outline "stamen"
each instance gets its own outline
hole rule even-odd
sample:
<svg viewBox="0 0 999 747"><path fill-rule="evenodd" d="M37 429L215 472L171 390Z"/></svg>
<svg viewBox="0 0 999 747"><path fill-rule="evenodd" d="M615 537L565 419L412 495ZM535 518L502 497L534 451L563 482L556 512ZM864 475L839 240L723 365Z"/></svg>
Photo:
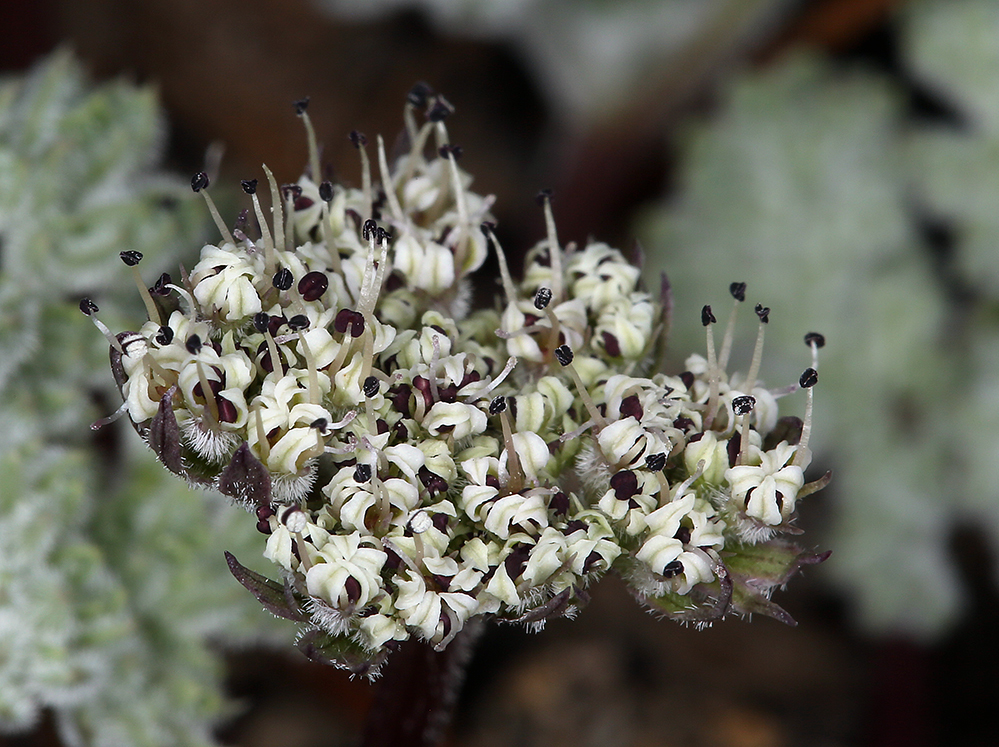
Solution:
<svg viewBox="0 0 999 747"><path fill-rule="evenodd" d="M481 224L481 229L486 238L491 241L496 251L499 265L502 283L508 304L515 304L517 297L517 293L507 263L505 255L495 235L494 231L495 225L490 222L485 222Z"/></svg>
<svg viewBox="0 0 999 747"><path fill-rule="evenodd" d="M597 408L593 400L578 373L572 365L574 355L571 349L568 345L562 345L554 349L554 356L563 367L568 371L576 386L581 398L591 417L600 429L604 427L608 424Z"/></svg>
<svg viewBox="0 0 999 747"><path fill-rule="evenodd" d="M361 133L355 130L350 133L348 137L355 148L359 151L362 165L362 191L364 199L365 213L362 218L366 220L372 218L373 207L370 163L365 148L367 141L366 137Z"/></svg>
<svg viewBox="0 0 999 747"><path fill-rule="evenodd" d="M119 353L124 355L125 351L117 338L106 325L105 325L94 315L99 311L99 307L90 298L85 298L80 301L79 306L81 312L88 316L98 329L105 337L110 345Z"/></svg>
<svg viewBox="0 0 999 747"><path fill-rule="evenodd" d="M507 399L503 397L498 397L490 403L489 409L491 413L499 413L504 441L504 445L508 455L507 471L509 480L507 488L512 494L518 492L522 486L525 477L521 468L512 437L513 433L511 424L507 410Z"/></svg>
<svg viewBox="0 0 999 747"><path fill-rule="evenodd" d="M195 361L199 380L208 411L211 416L210 426L214 429L219 425L221 421L219 415L218 408L214 393L210 386L209 380L205 371L201 359ZM192 338L197 337L192 334ZM195 356L197 353L192 351Z"/></svg>
<svg viewBox="0 0 999 747"><path fill-rule="evenodd" d="M192 190L196 193L200 193L204 198L214 221L222 236L224 242L235 245L235 241L227 226L221 217L214 202L206 190L210 183L208 175L204 171L196 173L192 178L191 183Z"/></svg>
<svg viewBox="0 0 999 747"><path fill-rule="evenodd" d="M142 253L134 250L122 251L119 255L124 264L129 267L139 291L140 296L145 306L149 320L159 324L162 322L158 309L147 287L143 281L139 272L137 266L143 257Z"/></svg>
<svg viewBox="0 0 999 747"><path fill-rule="evenodd" d="M547 345L547 350L553 350L557 347L560 333L560 323L550 306L553 295L553 291L544 287L540 287L535 295L534 304L537 309L545 311L546 315L550 322L551 328Z"/></svg>
<svg viewBox="0 0 999 747"><path fill-rule="evenodd" d="M253 323L255 328L264 335L268 350L268 354L270 359L272 372L276 372L281 377L283 369L277 344L269 330L270 316L265 312L259 312L254 316Z"/></svg>
<svg viewBox="0 0 999 747"><path fill-rule="evenodd" d="M297 115L301 117L305 126L307 135L309 155L309 163L312 179L317 181L320 177L320 167L317 143L314 129L307 111L310 98L306 97L293 103Z"/></svg>
<svg viewBox="0 0 999 747"><path fill-rule="evenodd" d="M297 339L301 348L306 361L309 375L308 393L310 404L317 405L320 403L320 399L318 373L315 358L308 344L302 331L298 331Z"/></svg>
<svg viewBox="0 0 999 747"><path fill-rule="evenodd" d="M388 166L384 143L382 136L378 135L377 139L379 166L382 184L384 190L388 200L390 212L392 216L393 220L402 222L404 216Z"/></svg>
<svg viewBox="0 0 999 747"><path fill-rule="evenodd" d="M707 342L709 393L704 422L705 430L709 429L713 423L719 404L720 377L715 348L712 325L717 322L710 305L706 305L702 308L701 317L702 325L706 327Z"/></svg>
<svg viewBox="0 0 999 747"><path fill-rule="evenodd" d="M284 221L282 203L279 189L276 181L270 169L264 163L262 167L268 180L271 193L273 222L274 232L274 244L276 248L282 248L287 251L292 248L287 245L284 227ZM272 269L268 267L268 275Z"/></svg>
<svg viewBox="0 0 999 747"><path fill-rule="evenodd" d="M488 383L485 388L476 392L475 396L477 400L483 398L497 387L505 380L515 367L518 361L517 356L510 356L507 361L503 369L498 376Z"/></svg>
<svg viewBox="0 0 999 747"><path fill-rule="evenodd" d="M694 482L703 474L706 464L706 460L702 459L697 463L695 472L688 477L688 478L678 485L673 494L677 498L681 498L689 486Z"/></svg>
<svg viewBox="0 0 999 747"><path fill-rule="evenodd" d="M746 464L746 459L748 451L748 439L749 421L750 415L754 408L756 401L754 397L746 395L733 398L732 402L733 412L739 418L740 448L736 462L737 466Z"/></svg>
<svg viewBox="0 0 999 747"><path fill-rule="evenodd" d="M388 263L388 243L389 235L381 229L377 228L369 230L369 241L370 251L366 265L358 302L358 310L365 318L366 326L370 327L374 320L373 312L378 298ZM376 243L381 245L381 253L377 267L375 267L374 256Z"/></svg>
<svg viewBox="0 0 999 747"><path fill-rule="evenodd" d="M804 338L805 344L812 350L812 368L817 371L818 365L818 349L824 347L825 343L824 335L816 332L808 332Z"/></svg>
<svg viewBox="0 0 999 747"><path fill-rule="evenodd" d="M305 549L305 542L302 533L307 527L308 520L304 512L299 506L295 505L286 508L280 515L279 519L294 536L298 550L299 558L306 573L311 567L311 562Z"/></svg>
<svg viewBox="0 0 999 747"><path fill-rule="evenodd" d="M124 401L120 407L112 414L108 416L95 421L90 425L90 429L96 431L103 427L120 419L128 410L128 403Z"/></svg>
<svg viewBox="0 0 999 747"><path fill-rule="evenodd" d="M270 445L265 432L260 407L254 408L254 424L256 431L262 462L266 463L269 456Z"/></svg>
<svg viewBox="0 0 999 747"><path fill-rule="evenodd" d="M421 535L433 526L433 522L428 512L421 510L414 513L409 522L409 527L413 534L417 564L422 564L425 556L425 550Z"/></svg>
<svg viewBox="0 0 999 747"><path fill-rule="evenodd" d="M241 181L241 185L245 193L251 196L256 217L259 224L262 238L264 243L265 257L265 272L269 274L273 273L276 266L275 247L269 227L264 215L259 199L256 193L258 183L257 179Z"/></svg>
<svg viewBox="0 0 999 747"><path fill-rule="evenodd" d="M538 198L542 203L544 208L547 231L550 262L552 273L552 291L556 304L561 302L563 287L562 262L561 249L558 242L556 230L551 203L553 196L552 191L547 189L540 192Z"/></svg>
<svg viewBox="0 0 999 747"><path fill-rule="evenodd" d="M433 94L432 88L427 84L423 82L417 82L410 90L406 98L406 104L404 107L404 118L410 143L413 143L417 137L417 127L414 115L414 110L425 110L428 102L429 97Z"/></svg>
<svg viewBox="0 0 999 747"><path fill-rule="evenodd" d="M747 377L745 387L751 391L756 385L756 380L759 370L761 362L765 330L765 325L768 324L770 308L757 304L755 308L755 312L759 318L759 322L758 334L751 364Z"/></svg>
<svg viewBox="0 0 999 747"><path fill-rule="evenodd" d="M441 350L439 336L434 333L432 340L433 351L430 362L429 381L432 396L435 402L439 401L439 390L437 384L437 374Z"/></svg>
<svg viewBox="0 0 999 747"><path fill-rule="evenodd" d="M576 439L588 430L596 425L595 421L591 420L588 420L575 430L570 432L566 432L561 435L558 440L563 443L567 441L575 440Z"/></svg>
<svg viewBox="0 0 999 747"><path fill-rule="evenodd" d="M818 380L817 371L813 368L809 368L804 371L799 380L799 385L807 390L806 410L802 428L802 434L796 449L793 464L801 467L805 461L812 423L813 400L814 398L813 389Z"/></svg>
<svg viewBox="0 0 999 747"><path fill-rule="evenodd" d="M319 195L323 203L322 210L322 217L320 225L322 240L326 248L335 272L342 275L342 265L339 253L332 243L329 233L331 229L331 204L335 195L332 183L328 180L322 182L319 187Z"/></svg>
<svg viewBox="0 0 999 747"><path fill-rule="evenodd" d="M666 453L659 452L645 457L645 467L654 473L660 485L660 494L659 506L665 505L670 499L670 490L668 481L664 473L666 465L667 457Z"/></svg>
<svg viewBox="0 0 999 747"><path fill-rule="evenodd" d="M413 174L416 169L417 159L421 158L430 134L434 129L434 122L427 121L421 128L412 143L409 155L407 159L406 168L399 182L401 184L405 184L412 178Z"/></svg>
<svg viewBox="0 0 999 747"><path fill-rule="evenodd" d="M433 123L438 150L449 143L449 136L444 121L450 114L454 112L454 108L443 96L438 95L427 113L427 117L429 122Z"/></svg>
<svg viewBox="0 0 999 747"><path fill-rule="evenodd" d="M466 226L468 222L467 208L465 196L461 183L460 176L457 166L457 159L462 150L457 146L453 146L447 149L447 159L449 164L452 186L459 218L459 226Z"/></svg>
<svg viewBox="0 0 999 747"><path fill-rule="evenodd" d="M718 366L723 375L727 368L734 337L735 324L739 305L745 301L745 292L747 287L745 282L733 282L729 288L730 294L733 296L734 302L726 327L721 350L719 354Z"/></svg>

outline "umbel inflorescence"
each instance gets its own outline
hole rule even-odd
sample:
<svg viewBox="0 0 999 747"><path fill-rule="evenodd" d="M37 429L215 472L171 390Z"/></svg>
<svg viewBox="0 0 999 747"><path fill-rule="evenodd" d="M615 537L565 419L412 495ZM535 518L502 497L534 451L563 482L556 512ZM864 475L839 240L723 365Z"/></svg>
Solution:
<svg viewBox="0 0 999 747"><path fill-rule="evenodd" d="M206 197L223 239L203 248L198 264L176 281L164 274L148 289L138 273L139 251L121 252L138 281L150 318L137 332L108 332L112 369L125 401L121 408L167 468L195 483L214 486L254 512L281 581L254 574L228 555L231 571L270 611L303 624L302 647L312 656L372 674L398 642L414 636L442 650L474 618L482 616L539 627L551 616L572 615L586 602L589 584L612 569L625 579L641 602L676 619L703 624L731 612L760 612L791 621L768 597L802 564L825 559L791 544L796 502L826 482L804 483L820 334L806 336L813 362L796 385L773 392L757 380L769 310L757 304L758 339L747 373L728 373L737 310L745 299L745 284L732 283L733 309L717 348L712 308L702 308L708 354L690 356L678 376L653 371L664 349L670 306L668 282L656 296L640 289L639 269L608 244L560 245L547 193L541 195L548 235L527 253L522 279L512 276L490 221L491 198L473 193L443 121L453 110L445 99L418 85L405 105L407 152L390 164L380 137L376 147L379 182L373 182L363 135L351 133L363 163L361 189L316 182L320 162L305 101L295 104L310 137L310 171L295 184L278 185L265 166L272 215L262 208L256 179L241 183L251 203L230 231L207 196L208 176L196 174L191 186ZM469 277L493 251L498 259L502 286L495 300L471 311ZM804 419L778 416L777 397L807 389ZM86 298L80 308L93 317L97 306Z"/></svg>

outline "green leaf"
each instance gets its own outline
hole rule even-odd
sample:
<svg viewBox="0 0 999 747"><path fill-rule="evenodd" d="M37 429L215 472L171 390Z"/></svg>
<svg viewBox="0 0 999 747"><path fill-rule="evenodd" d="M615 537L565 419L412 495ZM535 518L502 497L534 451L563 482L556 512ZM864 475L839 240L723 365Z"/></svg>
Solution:
<svg viewBox="0 0 999 747"><path fill-rule="evenodd" d="M355 641L345 636L335 636L318 629L311 629L302 634L297 643L298 647L306 657L315 662L333 666L350 671L355 674L371 677L375 677L388 655L388 651L384 646L379 652L371 652Z"/></svg>
<svg viewBox="0 0 999 747"><path fill-rule="evenodd" d="M237 581L253 594L266 610L277 616L298 622L306 622L310 619L302 609L296 596L290 588L281 585L241 565L233 555L226 550L225 557L230 570Z"/></svg>

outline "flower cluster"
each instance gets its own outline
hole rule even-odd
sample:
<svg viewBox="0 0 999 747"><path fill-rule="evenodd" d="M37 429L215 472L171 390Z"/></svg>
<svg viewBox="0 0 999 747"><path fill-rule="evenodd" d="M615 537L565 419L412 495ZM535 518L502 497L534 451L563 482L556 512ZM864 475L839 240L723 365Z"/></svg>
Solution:
<svg viewBox="0 0 999 747"><path fill-rule="evenodd" d="M203 248L200 262L178 282L162 275L150 289L139 283L150 317L138 331L111 335L112 365L129 417L166 466L196 483L213 485L252 509L267 540L264 554L283 570L280 584L253 573L229 556L231 570L271 611L307 625L302 644L309 653L368 672L399 642L415 635L442 650L474 616L540 625L551 615L572 615L587 600L587 586L613 568L644 602L676 618L703 623L731 611L786 616L768 597L800 564L822 559L774 537L791 529L797 500L822 484L803 482L819 335L808 335L814 361L798 385L773 393L756 381L769 309L757 306L760 337L747 375L727 374L737 308L745 298L745 284L733 283L734 310L719 351L715 351L712 308L701 311L708 337L707 357L691 356L678 376L650 372L663 350L670 303L668 282L657 297L641 289L638 269L607 244L560 245L547 192L540 195L549 234L527 253L522 280L514 280L490 222L491 199L472 192L443 122L453 109L444 98L417 86L405 107L409 151L390 164L380 138L376 150L381 182L372 181L364 136L352 133L364 170L359 190L313 180L320 167L305 102L296 104L310 137L310 175L281 186L266 169L273 220L265 220L255 180L242 182L252 204L230 232L206 194L207 176L196 175L191 186L206 197L224 239ZM493 251L498 260L503 291L495 304L469 311L469 277ZM776 397L800 388L808 391L806 418L778 418ZM142 256L133 250L121 256L134 269ZM92 315L97 307L87 299L80 308Z"/></svg>

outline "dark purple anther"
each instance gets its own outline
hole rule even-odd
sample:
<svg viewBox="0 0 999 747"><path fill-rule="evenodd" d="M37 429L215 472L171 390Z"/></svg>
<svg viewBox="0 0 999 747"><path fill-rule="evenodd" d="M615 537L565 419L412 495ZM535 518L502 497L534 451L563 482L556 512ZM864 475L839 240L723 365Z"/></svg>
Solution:
<svg viewBox="0 0 999 747"><path fill-rule="evenodd" d="M805 344L810 347L822 348L825 344L825 339L822 334L815 332L808 332L804 338Z"/></svg>
<svg viewBox="0 0 999 747"><path fill-rule="evenodd" d="M167 286L173 282L170 274L163 272L155 282L153 286L149 288L151 295L164 297L169 295L170 290Z"/></svg>
<svg viewBox="0 0 999 747"><path fill-rule="evenodd" d="M415 108L422 109L426 107L428 102L429 97L433 95L433 89L426 83L421 81L416 83L409 91L406 98L407 102Z"/></svg>
<svg viewBox="0 0 999 747"><path fill-rule="evenodd" d="M633 471L627 470L621 470L613 475L610 480L610 486L614 491L616 498L620 500L628 500L638 493L638 481L637 476Z"/></svg>
<svg viewBox="0 0 999 747"><path fill-rule="evenodd" d="M305 301L314 301L320 299L328 288L329 282L328 278L323 272L313 271L308 273L299 281L298 290Z"/></svg>
<svg viewBox="0 0 999 747"><path fill-rule="evenodd" d="M537 290L534 300L535 307L539 310L543 310L548 306L552 299L552 292L550 288L542 287Z"/></svg>
<svg viewBox="0 0 999 747"><path fill-rule="evenodd" d="M370 464L362 463L358 463L355 468L353 476L354 481L358 483L366 483L372 478L372 469Z"/></svg>
<svg viewBox="0 0 999 747"><path fill-rule="evenodd" d="M678 560L674 560L667 564L664 568L662 575L665 578L672 578L683 572L683 566L682 562Z"/></svg>
<svg viewBox="0 0 999 747"><path fill-rule="evenodd" d="M567 366L572 363L574 356L571 348L567 345L563 344L555 349L554 354L559 363L563 366Z"/></svg>
<svg viewBox="0 0 999 747"><path fill-rule="evenodd" d="M646 467L653 472L660 472L665 468L666 462L666 453L658 453L656 454L650 455L645 458Z"/></svg>
<svg viewBox="0 0 999 747"><path fill-rule="evenodd" d="M341 309L338 313L334 321L334 327L337 332L346 333L349 329L351 336L355 338L360 337L364 330L365 324L363 315L356 311L348 309Z"/></svg>
<svg viewBox="0 0 999 747"><path fill-rule="evenodd" d="M204 171L196 173L192 178L191 183L192 190L197 193L209 186L210 182L208 175Z"/></svg>
<svg viewBox="0 0 999 747"><path fill-rule="evenodd" d="M612 357L620 357L621 355L620 345L616 336L607 331L603 331L602 336L604 347L608 355Z"/></svg>
<svg viewBox="0 0 999 747"><path fill-rule="evenodd" d="M172 341L174 336L174 330L168 326L161 326L154 338L155 342L161 346L169 345Z"/></svg>
<svg viewBox="0 0 999 747"><path fill-rule="evenodd" d="M274 287L281 291L285 291L291 288L294 282L294 278L290 269L283 267L276 272L272 279L272 283Z"/></svg>
<svg viewBox="0 0 999 747"><path fill-rule="evenodd" d="M734 413L741 416L752 411L755 405L756 401L754 397L748 395L744 395L733 398L732 403Z"/></svg>
<svg viewBox="0 0 999 747"><path fill-rule="evenodd" d="M454 108L442 96L438 96L435 102L427 113L427 118L432 122L441 122L454 112Z"/></svg>
<svg viewBox="0 0 999 747"><path fill-rule="evenodd" d="M299 314L292 317L288 322L289 328L293 331L299 331L308 328L310 325L310 321L306 315Z"/></svg>

